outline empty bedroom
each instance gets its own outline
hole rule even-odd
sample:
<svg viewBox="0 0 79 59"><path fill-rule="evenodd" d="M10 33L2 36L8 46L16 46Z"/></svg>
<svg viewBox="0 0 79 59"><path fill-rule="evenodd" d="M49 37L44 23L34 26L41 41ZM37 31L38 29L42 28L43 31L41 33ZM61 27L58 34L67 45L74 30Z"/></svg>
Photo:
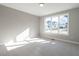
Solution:
<svg viewBox="0 0 79 59"><path fill-rule="evenodd" d="M79 56L79 3L0 3L0 56Z"/></svg>

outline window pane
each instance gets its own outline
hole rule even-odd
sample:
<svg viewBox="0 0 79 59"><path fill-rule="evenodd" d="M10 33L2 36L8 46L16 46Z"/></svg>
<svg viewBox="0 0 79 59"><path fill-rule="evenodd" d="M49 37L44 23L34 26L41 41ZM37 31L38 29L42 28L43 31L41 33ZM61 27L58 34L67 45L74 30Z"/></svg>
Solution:
<svg viewBox="0 0 79 59"><path fill-rule="evenodd" d="M59 25L59 29L60 35L61 33L68 34L68 27L69 23L68 25L69 18L68 20L68 15L62 15L64 16L60 16Z"/></svg>
<svg viewBox="0 0 79 59"><path fill-rule="evenodd" d="M52 32L54 33L58 33L58 17L52 17Z"/></svg>
<svg viewBox="0 0 79 59"><path fill-rule="evenodd" d="M51 17L47 17L45 20L45 24L44 22L45 26L45 30L46 32L50 32L51 30Z"/></svg>

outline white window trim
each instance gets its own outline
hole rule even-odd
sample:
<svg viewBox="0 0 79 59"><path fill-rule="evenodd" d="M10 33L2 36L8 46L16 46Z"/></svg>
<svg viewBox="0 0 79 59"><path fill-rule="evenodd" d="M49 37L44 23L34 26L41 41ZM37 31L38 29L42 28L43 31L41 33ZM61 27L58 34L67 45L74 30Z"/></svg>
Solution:
<svg viewBox="0 0 79 59"><path fill-rule="evenodd" d="M65 14L61 14L53 16L50 16L46 17L48 16L44 17L44 31L45 33L56 34L65 35L69 35L69 20L70 22L69 17L69 13L63 13ZM58 17L58 19L61 18L59 17L64 15L68 15L68 26L67 30L68 28L67 34L61 33L59 31L59 25L58 28L58 33L52 33L51 31L49 32L45 31L45 19L49 17L52 17L50 18L54 17ZM59 22L59 20L57 21ZM59 24L60 23L58 23L58 24Z"/></svg>

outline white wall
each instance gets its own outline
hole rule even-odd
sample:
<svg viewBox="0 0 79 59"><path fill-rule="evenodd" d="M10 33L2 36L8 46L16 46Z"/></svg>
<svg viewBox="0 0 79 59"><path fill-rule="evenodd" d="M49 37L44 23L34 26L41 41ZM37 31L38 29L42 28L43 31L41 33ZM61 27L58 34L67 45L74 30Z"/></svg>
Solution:
<svg viewBox="0 0 79 59"><path fill-rule="evenodd" d="M77 41L78 43L79 39L78 40L79 36L79 25L78 27L79 21L79 8L77 8L65 11L59 12L54 14L50 14L53 16L53 15L57 15L67 13L69 13L69 36L56 34L45 33L44 30L44 24L43 20L44 22L43 16L42 18L41 16L39 21L39 17L31 15L27 13L26 13L13 9L0 5L0 42L3 42L11 40L16 40L16 36L18 35L28 28L30 28L30 32L28 33L30 33L30 37L37 37L41 36L42 37L54 39L55 38L63 40ZM46 15L49 16L50 16L50 15Z"/></svg>
<svg viewBox="0 0 79 59"><path fill-rule="evenodd" d="M18 35L28 28L30 28L30 32L28 33L30 33L30 37L38 37L39 35L39 17L31 15L30 14L19 11L18 11L14 9L13 9L0 5L0 43L3 42L5 42L11 40L16 40L16 36Z"/></svg>
<svg viewBox="0 0 79 59"><path fill-rule="evenodd" d="M53 16L54 15L58 15L66 13L69 13L69 35L68 36L66 35L55 34L51 33L53 34L47 33L45 33L44 30L44 19L42 18L47 17L45 16L43 16L40 20L40 36L43 37L47 38L56 39L66 40L75 41L76 42L77 41L78 43L79 39L79 8L75 8L75 9L68 10L60 12L54 14L48 15L47 16L51 16L52 15Z"/></svg>

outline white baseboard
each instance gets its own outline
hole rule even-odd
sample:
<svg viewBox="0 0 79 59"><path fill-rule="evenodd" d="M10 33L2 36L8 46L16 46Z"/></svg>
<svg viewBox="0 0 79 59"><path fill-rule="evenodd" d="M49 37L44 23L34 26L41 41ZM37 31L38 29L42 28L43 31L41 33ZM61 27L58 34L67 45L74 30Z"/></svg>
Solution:
<svg viewBox="0 0 79 59"><path fill-rule="evenodd" d="M62 39L55 38L53 39L57 40L70 43L77 44L79 44L79 42L75 41L66 40ZM0 45L5 45L2 43L0 43Z"/></svg>
<svg viewBox="0 0 79 59"><path fill-rule="evenodd" d="M79 44L79 42L75 41L66 40L62 39L54 38L57 40L59 40L65 42L76 44Z"/></svg>
<svg viewBox="0 0 79 59"><path fill-rule="evenodd" d="M79 42L70 40L67 40L56 38L49 37L41 36L43 38L53 39L58 40L65 42L71 43L74 44L79 44Z"/></svg>

